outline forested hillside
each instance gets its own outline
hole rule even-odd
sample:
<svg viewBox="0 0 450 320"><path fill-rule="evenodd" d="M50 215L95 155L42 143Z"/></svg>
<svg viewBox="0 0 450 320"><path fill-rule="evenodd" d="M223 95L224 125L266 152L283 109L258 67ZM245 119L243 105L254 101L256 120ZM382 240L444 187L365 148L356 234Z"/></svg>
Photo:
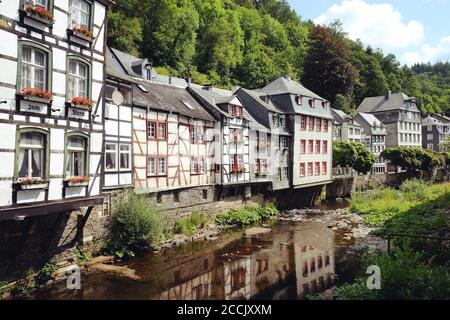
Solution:
<svg viewBox="0 0 450 320"><path fill-rule="evenodd" d="M150 59L161 73L182 77L190 77L199 84L210 83L220 87L239 85L249 88L261 87L281 75L288 74L299 80L307 87L333 102L337 108L349 111L359 104L365 96L382 95L389 89L395 92L401 91L418 98L422 112L450 112L450 65L443 63L432 65L401 66L395 56L366 46L362 42L349 40L338 21L328 26L316 26L310 21L303 21L290 7L286 1L270 0L117 0L110 15L108 43L121 50Z"/></svg>

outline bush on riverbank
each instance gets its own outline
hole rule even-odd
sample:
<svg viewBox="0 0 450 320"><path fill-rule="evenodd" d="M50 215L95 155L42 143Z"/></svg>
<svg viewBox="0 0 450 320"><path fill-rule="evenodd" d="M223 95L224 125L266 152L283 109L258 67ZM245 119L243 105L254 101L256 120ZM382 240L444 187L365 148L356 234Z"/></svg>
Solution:
<svg viewBox="0 0 450 320"><path fill-rule="evenodd" d="M369 275L365 274L361 274L356 283L343 285L336 290L337 300L373 300L400 299L404 300L417 299L423 300L430 299L448 299L450 296L450 274L448 270L441 266L430 266L425 254L422 252L415 252L409 247L395 249L390 256L388 253L378 254L371 254L363 257L364 272L368 266L375 265L379 267L381 271L381 290L368 290L366 282Z"/></svg>
<svg viewBox="0 0 450 320"><path fill-rule="evenodd" d="M184 217L176 221L173 228L173 232L176 234L183 234L189 236L193 235L196 231L200 229L205 228L208 222L208 218L203 213L193 212L190 216Z"/></svg>
<svg viewBox="0 0 450 320"><path fill-rule="evenodd" d="M252 224L269 219L277 217L279 215L279 211L273 203L267 203L269 204L257 205L259 206L248 205L241 209L235 209L223 214L218 215L216 219L216 223L220 225L224 225L243 226Z"/></svg>
<svg viewBox="0 0 450 320"><path fill-rule="evenodd" d="M120 258L127 257L133 257L136 252L149 246L162 238L162 219L159 211L151 200L142 195L138 195L133 191L127 190L117 196L113 204L113 207L106 244L106 251Z"/></svg>

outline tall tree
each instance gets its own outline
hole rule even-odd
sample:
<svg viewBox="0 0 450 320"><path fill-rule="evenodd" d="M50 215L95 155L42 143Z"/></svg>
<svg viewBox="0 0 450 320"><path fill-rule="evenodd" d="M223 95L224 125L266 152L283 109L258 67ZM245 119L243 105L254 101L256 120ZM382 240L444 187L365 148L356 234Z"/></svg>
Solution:
<svg viewBox="0 0 450 320"><path fill-rule="evenodd" d="M315 92L334 103L337 94L342 94L348 97L352 96L356 73L354 68L351 64L346 43L339 37L333 35L329 28L322 26L315 26L312 30L310 36L310 49L305 61L304 71L301 79L304 85Z"/></svg>

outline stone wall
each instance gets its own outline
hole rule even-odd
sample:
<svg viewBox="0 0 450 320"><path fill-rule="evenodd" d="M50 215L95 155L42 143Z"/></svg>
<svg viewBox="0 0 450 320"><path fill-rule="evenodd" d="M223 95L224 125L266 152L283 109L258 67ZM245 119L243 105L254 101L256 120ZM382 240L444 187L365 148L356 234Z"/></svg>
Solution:
<svg viewBox="0 0 450 320"><path fill-rule="evenodd" d="M418 179L429 182L436 183L449 181L449 172L444 169L439 169L432 171L408 172L390 173L379 173L343 178L336 178L333 183L326 186L326 199L332 199L350 197L354 193L360 191L372 190L384 186L395 188L399 188L405 180Z"/></svg>
<svg viewBox="0 0 450 320"><path fill-rule="evenodd" d="M74 255L77 244L93 245L101 238L104 233L107 218L101 216L103 207L81 208L75 211L58 213L40 216L28 217L20 221L12 220L0 221L0 281L12 278L32 267L38 269L52 259L56 264L63 265L74 260Z"/></svg>

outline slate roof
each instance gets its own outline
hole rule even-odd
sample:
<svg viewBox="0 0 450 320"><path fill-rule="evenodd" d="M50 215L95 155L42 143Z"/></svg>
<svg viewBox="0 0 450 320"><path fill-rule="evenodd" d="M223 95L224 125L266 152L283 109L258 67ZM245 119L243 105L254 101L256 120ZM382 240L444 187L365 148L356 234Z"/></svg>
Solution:
<svg viewBox="0 0 450 320"><path fill-rule="evenodd" d="M259 90L265 93L271 95L288 94L292 94L304 96L322 100L326 100L303 86L298 82L293 80L288 77L280 77L265 87Z"/></svg>
<svg viewBox="0 0 450 320"><path fill-rule="evenodd" d="M231 114L228 112L219 107L219 105L223 103L228 103L225 101L230 101L237 97L235 96L229 97L220 94L211 90L207 90L202 88L199 88L199 86L189 86L188 88L195 94L202 98L203 99L218 112L227 117L231 117Z"/></svg>
<svg viewBox="0 0 450 320"><path fill-rule="evenodd" d="M359 106L357 110L359 112L371 113L375 112L379 112L395 110L406 110L419 111L417 107L416 103L411 107L405 102L414 101L415 103L415 98L409 97L403 93L392 93L388 99L384 96L370 97L365 98Z"/></svg>
<svg viewBox="0 0 450 320"><path fill-rule="evenodd" d="M444 126L444 123L441 121L433 117L429 116L427 118L423 119L422 124L422 125L426 126L433 125L440 126Z"/></svg>
<svg viewBox="0 0 450 320"><path fill-rule="evenodd" d="M358 113L362 119L363 118L370 126L374 126L379 127L383 126L382 122L375 117L374 115L367 113Z"/></svg>
<svg viewBox="0 0 450 320"><path fill-rule="evenodd" d="M346 113L340 110L331 108L332 112L335 121L341 124L346 121L349 117Z"/></svg>
<svg viewBox="0 0 450 320"><path fill-rule="evenodd" d="M265 93L258 90L250 90L243 88L239 88L253 98L255 102L259 103L262 106L268 110L272 112L279 113L285 113L274 101L270 100L265 100L264 97L268 96Z"/></svg>
<svg viewBox="0 0 450 320"><path fill-rule="evenodd" d="M144 80L138 80L138 84L148 90L148 93L143 92L139 87L133 85L133 103L138 106L145 107L149 106L153 109L169 112L171 111L175 113L190 117L211 121L215 120L192 96L186 89L164 84L154 83ZM188 108L183 102L184 101L188 102L193 108L193 109Z"/></svg>

